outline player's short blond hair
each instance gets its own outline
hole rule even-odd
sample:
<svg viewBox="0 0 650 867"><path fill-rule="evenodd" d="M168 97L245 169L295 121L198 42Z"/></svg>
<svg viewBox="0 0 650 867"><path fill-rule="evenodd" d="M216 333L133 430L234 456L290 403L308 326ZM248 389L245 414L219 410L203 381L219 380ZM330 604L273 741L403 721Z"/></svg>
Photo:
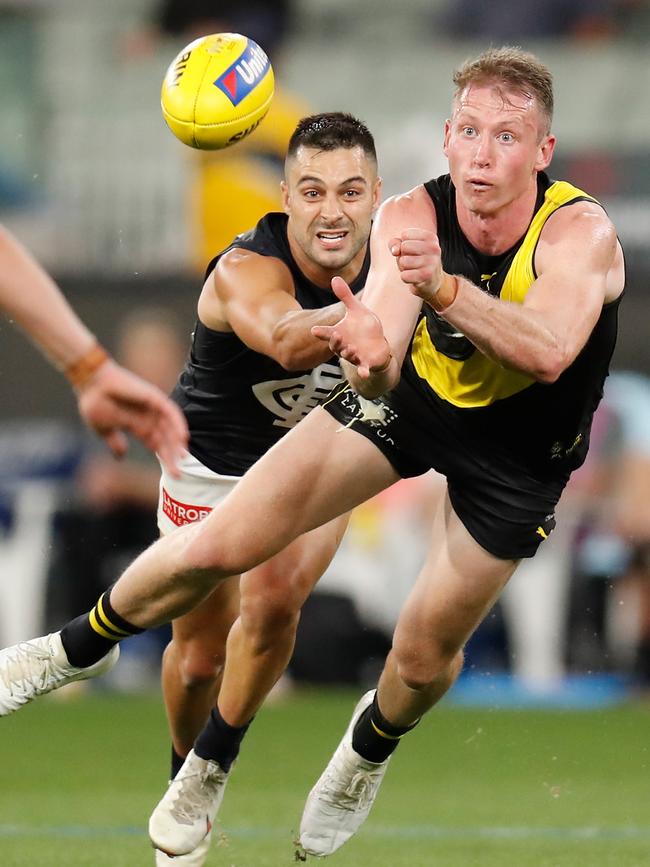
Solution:
<svg viewBox="0 0 650 867"><path fill-rule="evenodd" d="M466 61L453 75L453 81L456 86L454 101L458 99L461 93L470 85L492 83L505 89L519 91L529 97L534 97L547 122L545 132L549 133L552 119L554 104L552 75L549 69L533 54L514 46L504 46L499 48L490 48L474 59Z"/></svg>

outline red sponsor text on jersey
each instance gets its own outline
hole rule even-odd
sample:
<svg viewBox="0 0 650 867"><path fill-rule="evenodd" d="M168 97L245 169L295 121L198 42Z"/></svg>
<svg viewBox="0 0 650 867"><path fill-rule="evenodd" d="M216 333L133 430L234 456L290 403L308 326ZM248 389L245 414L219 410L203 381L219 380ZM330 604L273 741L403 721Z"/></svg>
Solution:
<svg viewBox="0 0 650 867"><path fill-rule="evenodd" d="M163 496L162 509L164 514L177 526L181 526L202 520L213 510L210 507L187 504L181 502L173 498L163 487L162 492Z"/></svg>

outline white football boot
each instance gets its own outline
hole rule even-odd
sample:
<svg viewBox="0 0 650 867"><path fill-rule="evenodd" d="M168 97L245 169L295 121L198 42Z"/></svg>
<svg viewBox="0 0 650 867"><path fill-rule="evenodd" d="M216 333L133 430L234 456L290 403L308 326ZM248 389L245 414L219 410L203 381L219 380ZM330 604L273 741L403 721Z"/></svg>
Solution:
<svg viewBox="0 0 650 867"><path fill-rule="evenodd" d="M207 858L211 843L212 831L203 840L193 851L186 855L170 856L158 849L155 850L155 863L156 867L203 867Z"/></svg>
<svg viewBox="0 0 650 867"><path fill-rule="evenodd" d="M375 694L373 690L366 693L357 704L345 734L325 770L309 794L303 812L300 829L300 845L305 853L322 857L332 854L353 836L368 816L391 757L380 763L371 762L362 758L352 747L352 736L355 725L363 711L372 704Z"/></svg>
<svg viewBox="0 0 650 867"><path fill-rule="evenodd" d="M14 645L0 651L0 716L7 716L39 696L53 691L72 682L95 677L111 669L115 664L119 656L119 648L117 644L101 659L92 665L84 668L75 667L69 663L61 641L60 631Z"/></svg>
<svg viewBox="0 0 650 867"><path fill-rule="evenodd" d="M229 774L223 771L217 762L199 758L192 749L175 778L171 781L165 794L153 812L149 822L149 835L155 848L172 857L174 864L178 863L174 856L192 854L211 832L214 819L222 801Z"/></svg>

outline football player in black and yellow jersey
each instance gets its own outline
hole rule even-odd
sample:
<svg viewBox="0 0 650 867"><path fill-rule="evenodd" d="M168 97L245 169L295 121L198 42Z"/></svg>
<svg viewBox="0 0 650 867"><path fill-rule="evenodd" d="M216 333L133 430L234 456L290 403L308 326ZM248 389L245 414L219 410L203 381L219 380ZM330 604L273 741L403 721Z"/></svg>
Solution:
<svg viewBox="0 0 650 867"><path fill-rule="evenodd" d="M340 388L326 406L334 419L370 440L402 477L434 467L447 477L447 495L439 505L427 561L399 617L392 648L377 688L360 700L346 734L308 798L301 823L301 843L307 853L328 856L353 835L367 816L398 740L448 691L461 670L464 644L490 608L522 557L530 557L555 526L554 509L571 472L584 461L594 409L600 400L616 338L618 306L624 289L624 254L604 209L584 191L546 176L556 142L551 130L553 95L551 74L535 57L517 49L505 48L486 52L457 71L451 119L446 122L444 144L450 173L385 202L373 229L372 267L362 304L339 278L333 283L348 310L342 322L315 330L343 360L349 386ZM356 449L351 437L343 448Z"/></svg>
<svg viewBox="0 0 650 867"><path fill-rule="evenodd" d="M362 302L336 277L332 285L347 310L342 321L313 329L342 359L348 380L253 465L229 496L200 523L185 527L156 543L125 571L98 613L113 634L89 650L83 621L67 627L67 652L86 643L86 654L59 677L87 676L83 666L99 665L121 635L153 626L194 608L226 576L242 573L273 556L302 534L329 522L401 478L435 468L447 477L447 491L434 516L428 557L400 614L391 650L377 688L361 699L338 749L308 798L301 824L302 850L320 856L331 854L348 840L367 817L396 744L450 688L462 667L464 645L523 557L531 556L553 528L555 506L572 470L582 462L615 340L617 308L624 286L623 256L614 228L600 205L584 192L546 177L556 141L550 130L553 102L551 74L535 57L516 48L492 49L460 69L444 142L450 174L389 200L379 211L371 239L372 261ZM222 796L226 778L208 728L200 735L190 756L202 762L192 775L181 770L173 797L166 794L152 815L149 831L155 844L175 855L190 852L203 841ZM3 652L0 668L26 671L27 643ZM20 681L25 702L38 695L43 681L34 662ZM245 724L226 731L235 750Z"/></svg>

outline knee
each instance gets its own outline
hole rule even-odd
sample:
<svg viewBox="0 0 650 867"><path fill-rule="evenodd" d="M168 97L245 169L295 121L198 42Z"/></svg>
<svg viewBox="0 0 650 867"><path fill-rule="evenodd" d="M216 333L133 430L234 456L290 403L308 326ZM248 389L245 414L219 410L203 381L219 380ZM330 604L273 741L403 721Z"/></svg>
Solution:
<svg viewBox="0 0 650 867"><path fill-rule="evenodd" d="M221 674L225 660L225 647L209 647L197 642L184 642L172 641L165 651L166 657L173 657L178 676L183 687L189 690L206 687L217 682Z"/></svg>
<svg viewBox="0 0 650 867"><path fill-rule="evenodd" d="M193 581L201 581L211 586L221 579L240 574L255 565L244 555L245 545L230 545L223 534L212 532L208 520L196 524L188 525L183 535L182 542L183 547L181 555L182 566L180 571ZM180 533L172 535L180 537Z"/></svg>
<svg viewBox="0 0 650 867"><path fill-rule="evenodd" d="M249 636L255 636L261 644L267 644L279 635L289 632L294 633L297 627L300 615L300 609L303 601L302 596L294 593L289 585L281 584L252 592L242 591L240 602L240 615L242 627Z"/></svg>
<svg viewBox="0 0 650 867"><path fill-rule="evenodd" d="M449 688L454 682L462 669L464 658L463 650L454 645L446 645L440 642L419 640L415 641L397 640L394 645L393 652L400 678L407 687L416 691L423 691L435 685Z"/></svg>

